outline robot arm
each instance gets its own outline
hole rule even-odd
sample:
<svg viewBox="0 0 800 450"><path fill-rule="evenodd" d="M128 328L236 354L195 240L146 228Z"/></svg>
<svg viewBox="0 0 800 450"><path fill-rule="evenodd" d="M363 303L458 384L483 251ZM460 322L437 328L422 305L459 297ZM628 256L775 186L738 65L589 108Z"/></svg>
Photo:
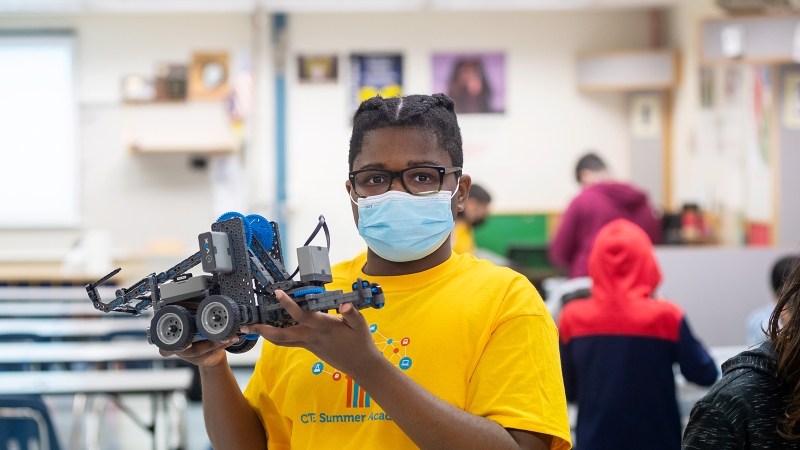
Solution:
<svg viewBox="0 0 800 450"><path fill-rule="evenodd" d="M89 296L95 308L104 312L121 312L134 315L138 315L156 303L159 299L159 293L158 286L167 281L183 274L200 263L200 253L198 252L182 261L166 271L158 274L152 273L131 286L127 288L121 288L116 291L116 298L108 303L103 302L97 289L98 286L107 281L120 272L121 268L118 268L96 282L88 284L85 287Z"/></svg>

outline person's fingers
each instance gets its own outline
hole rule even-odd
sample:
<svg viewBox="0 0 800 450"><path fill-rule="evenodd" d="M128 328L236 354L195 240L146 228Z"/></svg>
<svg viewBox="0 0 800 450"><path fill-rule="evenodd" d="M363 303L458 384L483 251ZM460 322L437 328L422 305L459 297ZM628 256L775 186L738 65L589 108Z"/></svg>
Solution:
<svg viewBox="0 0 800 450"><path fill-rule="evenodd" d="M172 352L161 349L159 349L159 352L162 357L167 357L175 355L175 352ZM191 348L191 343L190 346ZM189 348L188 346L187 348Z"/></svg>
<svg viewBox="0 0 800 450"><path fill-rule="evenodd" d="M303 309L295 302L283 291L277 289L276 296L280 303L293 319L300 324L309 325L313 325L318 323L317 319L316 312L305 310Z"/></svg>
<svg viewBox="0 0 800 450"><path fill-rule="evenodd" d="M259 324L253 324L241 328L242 331L249 334L257 334L276 345L287 346L299 346L306 341L310 330L307 326L298 325L288 328L280 328Z"/></svg>
<svg viewBox="0 0 800 450"><path fill-rule="evenodd" d="M207 340L194 343L186 349L182 351L177 353L180 357L184 358L193 357L199 356L213 351L222 347L229 345L229 340L220 342L211 341Z"/></svg>
<svg viewBox="0 0 800 450"><path fill-rule="evenodd" d="M362 329L367 327L366 319L363 316L351 303L347 303L340 305L339 310L340 315L347 325L354 329Z"/></svg>

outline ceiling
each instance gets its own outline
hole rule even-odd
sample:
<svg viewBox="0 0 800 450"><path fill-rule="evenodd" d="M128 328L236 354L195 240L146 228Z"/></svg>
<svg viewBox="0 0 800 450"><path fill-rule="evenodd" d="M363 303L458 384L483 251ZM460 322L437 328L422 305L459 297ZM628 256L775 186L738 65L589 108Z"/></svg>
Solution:
<svg viewBox="0 0 800 450"><path fill-rule="evenodd" d="M339 11L344 12L374 11L475 10L487 11L496 10L561 10L599 8L621 8L667 6L681 2L681 0L0 0L0 13L81 13L104 12L143 12L148 13L171 12L248 12L260 7L268 11L305 12Z"/></svg>

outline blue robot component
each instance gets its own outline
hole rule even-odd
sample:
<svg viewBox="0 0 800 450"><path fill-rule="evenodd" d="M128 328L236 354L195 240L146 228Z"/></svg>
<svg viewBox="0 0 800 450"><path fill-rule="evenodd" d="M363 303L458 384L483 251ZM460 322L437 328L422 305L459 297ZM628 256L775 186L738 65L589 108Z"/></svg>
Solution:
<svg viewBox="0 0 800 450"><path fill-rule="evenodd" d="M217 220L217 222L220 222L234 218L241 218L244 222L246 241L248 246L251 245L253 233L249 222L243 214L236 212L226 212L220 216Z"/></svg>
<svg viewBox="0 0 800 450"><path fill-rule="evenodd" d="M238 330L241 325L264 324L279 327L288 327L297 324L277 300L276 290L284 290L302 309L327 312L349 302L357 309L370 307L378 309L384 306L383 291L379 285L359 279L354 283L352 292L328 291L323 286L332 281L328 256L330 237L324 217L320 216L318 225L303 247L297 249L300 264L292 276L285 270L278 225L256 215L245 216L230 211L211 226L211 231L198 236L200 250L164 272L151 274L126 289L117 289L115 298L107 303L101 300L97 287L118 273L117 269L96 282L85 285L87 292L96 309L106 312L120 312L137 315L153 306L155 312L148 333L149 342L167 351L181 351L197 340L225 341L237 335L239 340L225 350L234 353L246 352L255 346L258 335L245 335ZM320 230L325 232L327 247L308 245ZM200 264L208 275L193 276L187 271ZM293 279L299 271L301 280Z"/></svg>
<svg viewBox="0 0 800 450"><path fill-rule="evenodd" d="M257 238L262 246L267 249L272 248L275 236L271 223L262 216L256 214L252 214L245 217L246 221L248 223L254 237Z"/></svg>

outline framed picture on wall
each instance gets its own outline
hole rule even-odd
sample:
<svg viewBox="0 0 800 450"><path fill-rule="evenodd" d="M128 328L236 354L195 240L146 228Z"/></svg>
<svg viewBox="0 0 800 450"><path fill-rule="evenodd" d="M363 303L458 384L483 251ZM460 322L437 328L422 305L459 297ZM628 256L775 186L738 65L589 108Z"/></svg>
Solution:
<svg viewBox="0 0 800 450"><path fill-rule="evenodd" d="M432 58L433 78L433 92L438 93L445 93L455 101L455 109L458 114L481 113L503 113L505 109L505 54L498 52L491 53L435 53Z"/></svg>
<svg viewBox="0 0 800 450"><path fill-rule="evenodd" d="M335 55L300 55L298 58L298 80L300 83L315 84L319 84L336 83L338 79L338 57Z"/></svg>
<svg viewBox="0 0 800 450"><path fill-rule="evenodd" d="M354 112L363 101L378 95L385 97L402 96L402 83L403 79L402 72L403 58L401 54L385 54L354 54L350 56L351 70L351 85L352 111Z"/></svg>
<svg viewBox="0 0 800 450"><path fill-rule="evenodd" d="M227 53L219 52L201 52L192 55L192 61L189 74L189 96L192 99L207 100L221 100L227 97L229 86L229 58Z"/></svg>
<svg viewBox="0 0 800 450"><path fill-rule="evenodd" d="M631 99L631 136L637 139L642 139L659 138L662 132L663 108L661 96L657 94L634 94Z"/></svg>
<svg viewBox="0 0 800 450"><path fill-rule="evenodd" d="M783 120L785 128L794 129L800 129L800 72L786 74L784 80L783 103Z"/></svg>

